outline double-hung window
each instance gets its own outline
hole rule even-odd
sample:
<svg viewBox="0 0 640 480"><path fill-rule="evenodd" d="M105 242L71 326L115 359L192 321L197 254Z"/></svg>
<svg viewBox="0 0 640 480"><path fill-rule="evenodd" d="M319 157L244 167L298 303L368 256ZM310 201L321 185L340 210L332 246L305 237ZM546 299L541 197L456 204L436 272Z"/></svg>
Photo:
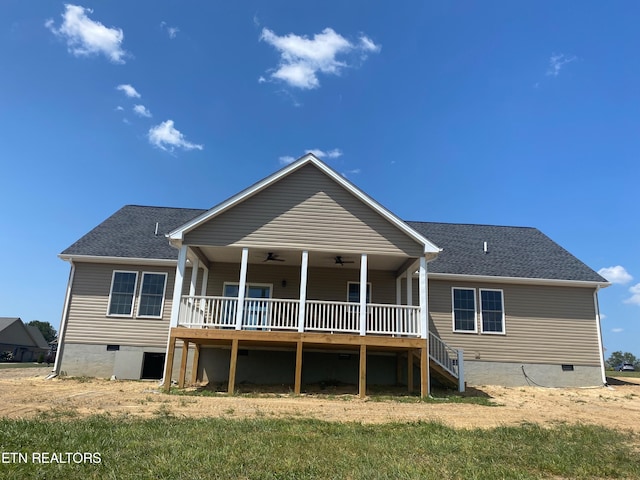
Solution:
<svg viewBox="0 0 640 480"><path fill-rule="evenodd" d="M360 282L348 282L348 293L347 297L348 297L347 302L360 303ZM366 289L366 303L371 303L371 284L367 282Z"/></svg>
<svg viewBox="0 0 640 480"><path fill-rule="evenodd" d="M133 304L137 282L137 272L125 271L113 271L112 281L108 311L108 315L115 316L124 316L131 317L133 312Z"/></svg>
<svg viewBox="0 0 640 480"><path fill-rule="evenodd" d="M505 333L505 325L503 299L503 294L502 290L480 289L481 311L481 323L482 333Z"/></svg>
<svg viewBox="0 0 640 480"><path fill-rule="evenodd" d="M162 316L167 273L155 273L143 272L142 277L142 282L138 307L138 317L150 317L157 318Z"/></svg>
<svg viewBox="0 0 640 480"><path fill-rule="evenodd" d="M476 313L476 308L475 289L459 288L453 288L452 291L453 315L453 328L454 332L477 332Z"/></svg>

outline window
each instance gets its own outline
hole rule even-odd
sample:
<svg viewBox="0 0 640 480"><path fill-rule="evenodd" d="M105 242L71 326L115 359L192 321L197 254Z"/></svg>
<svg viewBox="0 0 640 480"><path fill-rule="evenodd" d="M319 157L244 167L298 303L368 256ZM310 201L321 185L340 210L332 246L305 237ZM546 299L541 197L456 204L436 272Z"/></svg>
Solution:
<svg viewBox="0 0 640 480"><path fill-rule="evenodd" d="M477 332L476 319L476 310L475 289L452 288L453 314L453 330L456 332Z"/></svg>
<svg viewBox="0 0 640 480"><path fill-rule="evenodd" d="M347 302L360 303L360 282L348 282L348 295ZM366 295L366 303L371 303L371 284L367 282Z"/></svg>
<svg viewBox="0 0 640 480"><path fill-rule="evenodd" d="M501 290L496 290L480 289L481 311L481 317L482 333L505 333L504 324L503 294Z"/></svg>
<svg viewBox="0 0 640 480"><path fill-rule="evenodd" d="M137 281L137 272L115 271L113 273L108 311L108 315L117 316L132 316L133 308L133 302Z"/></svg>
<svg viewBox="0 0 640 480"><path fill-rule="evenodd" d="M138 308L138 317L161 317L163 308L166 281L167 273L151 273L143 272L142 283Z"/></svg>

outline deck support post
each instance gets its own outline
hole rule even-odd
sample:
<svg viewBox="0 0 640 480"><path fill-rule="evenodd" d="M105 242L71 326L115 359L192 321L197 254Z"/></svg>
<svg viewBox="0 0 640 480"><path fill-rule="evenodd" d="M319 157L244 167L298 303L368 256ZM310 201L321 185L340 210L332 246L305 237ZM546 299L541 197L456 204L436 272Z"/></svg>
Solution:
<svg viewBox="0 0 640 480"><path fill-rule="evenodd" d="M302 362L303 344L302 340L297 340L296 355L295 376L294 391L295 395L300 395L301 391Z"/></svg>
<svg viewBox="0 0 640 480"><path fill-rule="evenodd" d="M235 392L235 380L237 364L238 350L238 338L233 338L231 346L231 353L229 373L228 390L228 394L231 395Z"/></svg>
<svg viewBox="0 0 640 480"><path fill-rule="evenodd" d="M408 393L412 393L414 388L413 381L413 350L408 350L407 353L407 381Z"/></svg>
<svg viewBox="0 0 640 480"><path fill-rule="evenodd" d="M198 374L199 362L200 350L201 346L199 343L195 343L195 348L193 360L192 365L192 373L191 384L193 385L197 383L198 381Z"/></svg>
<svg viewBox="0 0 640 480"><path fill-rule="evenodd" d="M359 398L365 398L366 394L366 353L367 351L366 344L361 344L360 347L359 377Z"/></svg>
<svg viewBox="0 0 640 480"><path fill-rule="evenodd" d="M428 358L428 350L426 342L420 350L420 369L421 391L421 397L426 397L430 394L429 383Z"/></svg>
<svg viewBox="0 0 640 480"><path fill-rule="evenodd" d="M164 381L163 388L165 393L169 393L171 385L171 379L174 359L176 338L170 336L168 343L167 352L165 359Z"/></svg>
<svg viewBox="0 0 640 480"><path fill-rule="evenodd" d="M187 362L188 357L189 345L189 341L183 340L182 352L180 369L179 378L179 385L178 383L179 388L184 388L185 382Z"/></svg>
<svg viewBox="0 0 640 480"><path fill-rule="evenodd" d="M308 268L308 251L302 251L301 265L300 292L299 307L298 328L298 332L303 333L304 331L304 325L306 313L305 309L306 307L307 280Z"/></svg>
<svg viewBox="0 0 640 480"><path fill-rule="evenodd" d="M239 284L237 304L236 313L236 330L241 330L244 313L244 303L246 286L246 282L248 259L248 248L244 247L242 250L241 266Z"/></svg>
<svg viewBox="0 0 640 480"><path fill-rule="evenodd" d="M362 336L366 335L367 306L367 254L362 253L361 257L360 278L360 310L359 315L360 335Z"/></svg>

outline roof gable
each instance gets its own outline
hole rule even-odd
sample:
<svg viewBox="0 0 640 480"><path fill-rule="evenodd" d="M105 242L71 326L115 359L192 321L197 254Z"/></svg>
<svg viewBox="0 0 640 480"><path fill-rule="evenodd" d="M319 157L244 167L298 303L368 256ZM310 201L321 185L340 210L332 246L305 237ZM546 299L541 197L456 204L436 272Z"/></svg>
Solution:
<svg viewBox="0 0 640 480"><path fill-rule="evenodd" d="M174 244L179 244L191 233L190 242L202 241L202 237L194 232L215 219L221 218L220 227L224 224L227 228L217 228L218 234L223 231L240 238L227 238L223 244L230 244L258 231L279 213L283 216L277 219L284 226L295 217L296 212L289 214L279 206L281 212L260 213L261 208L255 198L270 190L279 190L277 194L285 206L288 200L290 210L308 200L313 201L313 196L325 195L325 207L331 204L341 203L341 209L335 209L334 213L349 211L352 215L351 220L356 223L360 220L367 223L363 216L369 217L369 226L375 223L379 229L381 223L373 221L371 215L361 208L355 208L354 200L394 229L396 234L388 235L389 231L380 233L384 236L393 237L392 243L402 242L398 234L411 242L420 246L420 254L440 252L438 247L326 165L310 153L295 162L234 196L182 226L171 232L168 236ZM242 233L234 232L229 227L232 223L223 217L229 217L229 212L243 209L243 205L252 207L241 212L242 218L256 214L264 216L247 222L247 227ZM308 191L293 192L291 177L301 178L303 171L308 176L312 171L316 172L315 181L323 185L308 185ZM300 243L312 249L315 237L307 235L299 238ZM294 228L306 229L310 226L299 219L290 224ZM332 218L328 217L324 219L330 222ZM346 201L347 196L351 199L350 203ZM286 184L287 188L277 188ZM330 183L334 188L327 188ZM294 194L300 198L293 198ZM303 199L306 194L309 198Z"/></svg>

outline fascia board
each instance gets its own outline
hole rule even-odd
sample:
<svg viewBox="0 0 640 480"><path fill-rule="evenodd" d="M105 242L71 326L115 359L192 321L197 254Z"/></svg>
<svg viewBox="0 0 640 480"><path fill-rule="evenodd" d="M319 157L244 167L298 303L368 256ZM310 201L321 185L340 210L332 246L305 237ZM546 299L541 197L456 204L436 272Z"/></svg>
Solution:
<svg viewBox="0 0 640 480"><path fill-rule="evenodd" d="M492 276L471 275L438 273L429 272L428 277L435 280L466 281L472 282L495 283L534 285L563 286L572 287L595 288L606 288L612 284L608 282L582 281L576 280L550 279L518 277Z"/></svg>
<svg viewBox="0 0 640 480"><path fill-rule="evenodd" d="M143 265L174 266L177 264L177 260L169 259L157 259L143 258L125 257L103 256L77 255L59 254L58 257L64 261L73 262L99 263Z"/></svg>

